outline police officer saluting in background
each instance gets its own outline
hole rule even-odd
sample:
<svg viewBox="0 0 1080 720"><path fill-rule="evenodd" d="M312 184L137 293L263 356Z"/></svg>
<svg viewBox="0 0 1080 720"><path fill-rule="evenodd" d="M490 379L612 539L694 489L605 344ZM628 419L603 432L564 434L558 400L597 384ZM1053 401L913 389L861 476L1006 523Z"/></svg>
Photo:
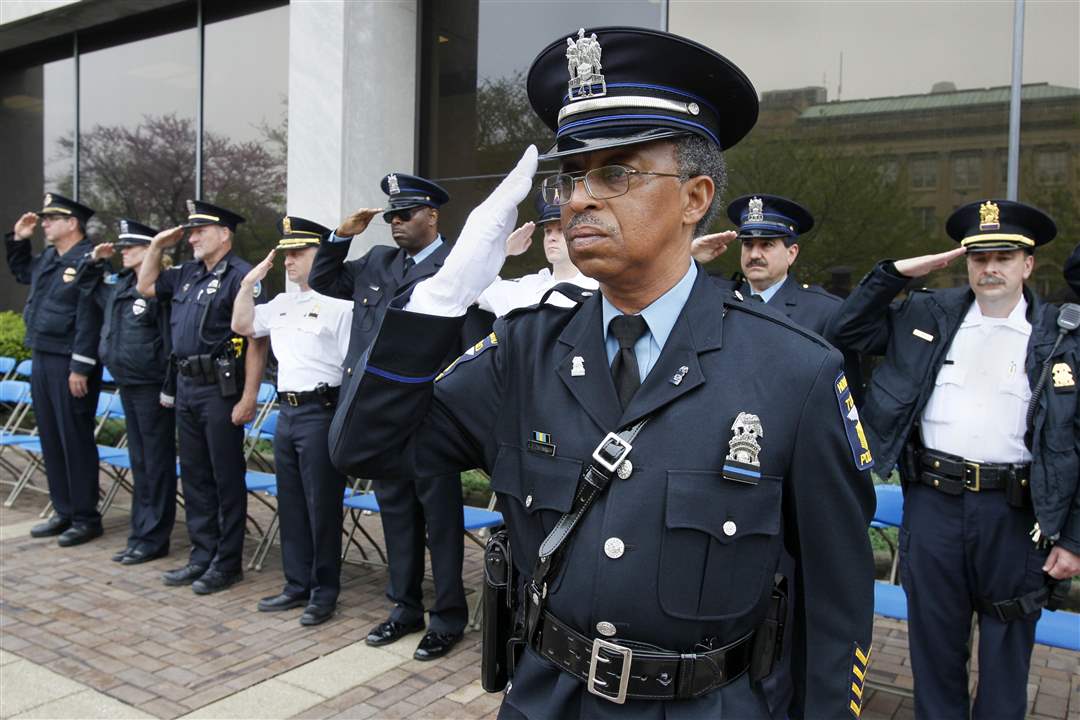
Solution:
<svg viewBox="0 0 1080 720"><path fill-rule="evenodd" d="M252 269L249 263L231 253L234 228L245 219L231 211L204 202L188 200L189 222L154 236L139 272L138 291L147 298L155 297L171 306L172 349L179 375L176 402L180 460L187 524L192 546L188 565L163 574L165 585L190 585L197 595L222 591L242 578L242 557L247 501L243 447L244 424L254 418L259 384L266 364L266 339L245 341L231 333L232 305L245 275ZM176 268L161 271L161 253L178 242L187 229L195 258ZM252 292L258 302L264 302L258 284Z"/></svg>
<svg viewBox="0 0 1080 720"><path fill-rule="evenodd" d="M524 644L500 718L769 718L760 683L775 656L776 623L785 616L774 576L784 546L796 560L792 717L840 718L859 713L873 625L873 563L866 529L875 505L869 465L839 354L818 337L716 285L691 258L691 239L718 214L725 170L722 152L747 134L757 118L757 93L738 67L708 48L668 33L630 28L601 28L554 41L535 60L527 76L530 103L556 135L561 170L543 181L545 200L560 207L571 259L582 273L599 281L600 292L579 291L573 309L541 304L498 319L492 334L440 375L442 358L461 326L463 313L501 268L517 205L531 190L538 157L532 147L491 196L473 211L440 273L416 287L404 309L390 309L362 366L351 412L365 421L330 436L332 458L360 475L391 479L479 467L488 470L510 533L513 564L522 577L517 638Z"/></svg>
<svg viewBox="0 0 1080 720"><path fill-rule="evenodd" d="M79 280L81 288L91 296L103 315L99 357L110 370L118 387L124 411L134 487L130 531L126 546L111 558L128 566L167 556L176 513L176 435L172 397L162 397L170 359L168 310L155 298L144 298L136 289L138 271L158 230L129 219L118 221L118 242L97 244L82 269ZM116 274L111 273L107 260L120 250L122 269Z"/></svg>
<svg viewBox="0 0 1080 720"><path fill-rule="evenodd" d="M31 286L23 316L26 326L25 345L32 349L32 385L33 408L39 432L54 516L30 530L33 537L58 536L59 546L79 545L104 533L97 507L99 498L98 457L94 434L95 416L101 381L101 364L97 358L100 318L89 298L81 293L76 281L78 262L93 249L86 235L86 223L95 210L52 192L45 195L42 211L22 215L5 241L8 265L17 282ZM29 240L40 217L47 245L41 254L34 257Z"/></svg>
<svg viewBox="0 0 1080 720"><path fill-rule="evenodd" d="M1027 704L1027 683L1036 622L1061 581L1080 573L1080 412L1076 382L1080 340L1058 326L1059 309L1041 302L1025 284L1035 266L1034 249L1053 240L1057 229L1052 219L1034 207L1003 199L963 205L947 220L946 231L961 247L944 253L879 263L858 285L835 316L828 335L839 347L884 356L884 362L875 370L863 408L866 433L884 474L897 464L905 490L903 522L899 541L901 580L908 598L910 649L917 717L1023 718ZM914 279L945 267L965 253L969 286L942 290L912 290L902 302L893 300ZM972 613L979 621L979 686L972 710L969 702L967 666Z"/></svg>
<svg viewBox="0 0 1080 720"><path fill-rule="evenodd" d="M436 598L429 610L430 624L413 657L427 661L447 653L462 638L468 615L462 576L464 527L460 475L456 472L435 477L412 477L402 481L373 483L386 543L390 578L386 595L395 605L388 619L372 629L365 641L372 646L386 645L425 627L422 591L425 543L430 551ZM350 239L364 231L372 218L382 210L364 208L346 218L328 240L320 245L309 280L311 287L322 294L354 301L349 355L346 361L346 389L362 353L370 346L392 298L407 298L415 284L435 274L442 267L451 246L438 230L439 208L451 199L443 188L429 180L402 173L390 173L380 181L390 203L382 218L390 225L396 247L375 246L359 259L346 261ZM487 331L465 336L469 344Z"/></svg>
<svg viewBox="0 0 1080 720"><path fill-rule="evenodd" d="M258 610L268 612L307 606L299 621L301 625L318 625L333 616L339 594L344 490L347 479L331 464L327 443L328 428L336 405L348 346L353 303L313 292L308 284L308 275L320 242L330 235L331 230L307 219L287 215L280 223L281 242L243 280L233 306L232 330L240 335L257 338L269 336L278 364L277 380L279 412L274 441L283 566L286 584L280 594L260 600ZM276 252L283 253L287 278L299 286L299 292L283 292L266 304L255 306L254 289L269 273Z"/></svg>

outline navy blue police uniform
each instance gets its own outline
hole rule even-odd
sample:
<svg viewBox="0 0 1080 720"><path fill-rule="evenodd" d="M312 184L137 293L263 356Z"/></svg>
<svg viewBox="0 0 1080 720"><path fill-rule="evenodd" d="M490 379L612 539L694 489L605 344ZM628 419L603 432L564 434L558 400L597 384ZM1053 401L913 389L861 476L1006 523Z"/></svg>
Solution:
<svg viewBox="0 0 1080 720"><path fill-rule="evenodd" d="M1080 297L1080 242L1066 261L1064 267L1064 274L1066 281L1072 290L1074 294Z"/></svg>
<svg viewBox="0 0 1080 720"><path fill-rule="evenodd" d="M186 572L166 573L166 585L190 584L212 570L215 577L237 578L241 572L247 497L245 477L244 427L232 424L231 412L243 393L244 344L231 331L232 305L241 283L253 266L230 251L210 270L197 258L163 271L155 283L155 296L170 308L172 354L177 370L176 419L186 520L192 547ZM189 218L185 227L216 223L232 230L245 219L231 211L200 201L189 201ZM230 358L235 359L235 377L225 384L216 368ZM259 292L255 302L266 301Z"/></svg>
<svg viewBox="0 0 1080 720"><path fill-rule="evenodd" d="M351 394L343 400L363 422L346 433L331 430L331 454L365 476L429 475L478 467L488 471L510 534L512 563L522 577L526 643L500 712L502 718L769 718L758 680L747 671L758 654L751 649L773 606L774 577L783 547L796 559L797 603L793 636L794 717L848 717L861 711L862 680L870 654L873 569L866 529L875 501L867 469L872 464L843 375L840 355L820 338L718 286L693 264L677 287L681 305L669 306L670 335L636 391L623 406L613 381L605 335L605 302L600 294L563 284L556 290L581 302L568 309L543 303L500 317L490 335L439 375L441 360L463 320L390 309ZM600 28L571 42L573 54L597 58L602 43L604 63L570 62L578 82L566 97L567 40L561 38L540 53L529 74L529 99L559 139L553 156L694 134L726 149L747 133L756 117L756 93L737 67L708 48L666 33L628 28ZM559 570L534 587L534 564L546 535L575 521ZM608 434L633 427L645 418L627 458ZM580 515L578 501L601 476L610 486Z"/></svg>
<svg viewBox="0 0 1080 720"><path fill-rule="evenodd" d="M62 255L51 244L38 255L32 255L31 240L15 240L13 232L5 238L8 265L17 282L31 286L23 316L26 328L24 343L32 350L31 384L33 408L41 442L54 518L35 529L35 536L61 535L61 545L77 544L102 534L101 518L98 510L99 490L97 445L94 438L95 418L102 373L97 351L101 320L91 301L80 292L77 277L79 263L92 249L92 242L85 236ZM46 194L40 216L75 217L83 227L95 210L55 193ZM69 373L77 373L87 377L87 394L78 399L69 392Z"/></svg>
<svg viewBox="0 0 1080 720"><path fill-rule="evenodd" d="M386 546L389 570L387 597L395 604L388 621L398 625L397 631L382 634L395 640L402 633L424 627L423 585L425 544L430 551L436 601L429 609L429 631L454 639L463 633L468 617L462 574L464 547L463 497L458 474L414 477L404 482L374 482ZM416 263L401 247L374 246L361 258L346 261L350 239L333 235L320 246L308 280L315 291L330 296L354 301L350 344L343 387L349 387L362 354L374 339L390 301L395 297L407 298L417 283L435 274L443 264L452 246L440 234L437 247ZM429 180L402 173L390 173L381 180L381 189L388 195L387 222L391 213L426 207L438 208L450 200L448 192ZM382 644L381 640L368 636L371 644ZM474 330L478 339L485 333ZM447 362L456 355L452 350Z"/></svg>
<svg viewBox="0 0 1080 720"><path fill-rule="evenodd" d="M88 256L78 278L82 289L92 297L103 317L98 356L102 364L108 367L118 388L124 412L133 483L133 496L130 526L126 547L112 558L126 565L137 564L165 556L168 552L176 511L176 428L172 397L160 397L168 374L171 340L169 330L168 307L156 298L145 298L137 290L137 273L129 268L113 274L106 260L95 262ZM149 245L158 230L129 219L120 219L116 249Z"/></svg>
<svg viewBox="0 0 1080 720"><path fill-rule="evenodd" d="M261 599L257 608L265 613L307 606L299 621L303 625L318 625L333 616L339 596L343 515L342 501L347 479L332 465L326 441L340 386L351 324L352 302L308 292L281 293L265 305L256 307L253 322L255 337L268 336L278 361L277 383L279 411L273 442L281 535L282 561L286 584L278 595ZM279 253L317 247L332 232L322 225L300 217L287 216L279 222L280 240L276 248Z"/></svg>
<svg viewBox="0 0 1080 720"><path fill-rule="evenodd" d="M908 596L910 646L917 717L969 717L967 664L972 613L979 613L979 682L973 717L1024 717L1027 703L1026 689L1035 627L1049 588L1042 569L1050 539L1073 553L1080 552L1080 505L1077 488L1080 471L1080 426L1075 379L1080 352L1075 334L1059 336L1056 306L1042 303L1028 287L1022 289L1030 331L1021 363L1011 363L995 381L1018 399L1019 417L999 416L992 420L1023 435L1024 414L1045 365L1054 372L1036 400L1026 439L1027 460L996 464L952 455L925 444L925 414L934 393L951 387L959 391L977 381L973 353L956 354L954 342L973 309L975 295L969 288L911 290L903 300L894 300L911 282L885 260L864 277L837 313L827 335L838 346L885 358L873 374L862 410L866 433L882 474L897 466L904 484L904 510L899 542L901 581ZM1049 241L1056 231L1052 220L1036 209L1006 200L963 206L948 220L947 231L971 251L1030 249ZM971 394L964 402L934 412L938 415L962 417L963 405L987 400ZM964 437L976 431L966 424L953 430Z"/></svg>
<svg viewBox="0 0 1080 720"><path fill-rule="evenodd" d="M779 238L788 246L802 242L802 236L810 232L815 221L810 211L790 199L767 194L744 195L728 204L727 216L738 228L738 239L743 242L759 238ZM823 336L828 324L843 300L820 286L802 283L790 273L768 300L764 300L771 308L780 312L801 326ZM856 403L861 402L863 385L860 361L858 353L844 352L845 374L853 390ZM749 283L743 282L741 289L749 298L755 294Z"/></svg>

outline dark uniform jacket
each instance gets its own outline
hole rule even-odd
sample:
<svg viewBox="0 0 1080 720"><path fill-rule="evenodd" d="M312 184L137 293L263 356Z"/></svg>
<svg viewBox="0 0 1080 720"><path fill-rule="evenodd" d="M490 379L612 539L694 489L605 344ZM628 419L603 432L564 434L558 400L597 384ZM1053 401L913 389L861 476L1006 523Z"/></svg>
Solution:
<svg viewBox="0 0 1080 720"><path fill-rule="evenodd" d="M229 251L210 271L201 260L194 259L161 272L155 286L156 297L163 303L171 302L170 315L171 338L173 353L178 359L196 355L222 352L232 334L231 327L233 300L240 288L241 281L252 268L251 264ZM266 296L257 285L256 303L265 302Z"/></svg>
<svg viewBox="0 0 1080 720"><path fill-rule="evenodd" d="M1077 296L1080 297L1080 245L1079 243L1064 265L1064 274L1066 281Z"/></svg>
<svg viewBox="0 0 1080 720"><path fill-rule="evenodd" d="M72 356L70 370L88 376L97 365L100 324L100 314L95 312L89 298L82 294L76 281L79 262L92 250L93 244L86 236L61 256L52 245L47 246L40 255L32 256L31 240L17 241L10 232L5 238L8 265L18 283L31 285L23 315L26 328L24 344L34 350Z"/></svg>
<svg viewBox="0 0 1080 720"><path fill-rule="evenodd" d="M824 337L826 326L840 306L843 299L830 293L820 286L800 283L796 277L789 275L785 281L766 305L782 313L799 325ZM856 401L862 403L862 373L858 354L853 352L844 352L844 364L845 374L854 391ZM748 297L752 291L747 283L743 287L743 293Z"/></svg>
<svg viewBox="0 0 1080 720"><path fill-rule="evenodd" d="M89 294L103 317L99 350L99 357L119 385L155 384L162 385L165 380L169 363L170 345L167 305L163 305L157 298L145 298L137 292L137 274L128 268L115 275L105 261L95 263L86 262L80 273L79 282L84 291Z"/></svg>
<svg viewBox="0 0 1080 720"><path fill-rule="evenodd" d="M613 622L619 637L678 652L692 652L699 642L718 647L742 638L762 623L782 545L797 559L797 602L793 674L797 690L792 715L819 718L849 716L854 651L867 652L872 631L873 567L866 528L875 508L870 476L857 465L856 427L844 408L840 355L818 338L723 291L699 268L699 276L658 360L624 413L620 409L605 352L600 294L592 294L574 309L542 305L513 312L495 322L495 331L432 382L446 349L455 339L462 320L390 310L347 403L356 423L348 436L331 426L332 457L355 449L363 477L392 478L433 475L477 467L487 471L510 530L516 569L529 577L541 541L571 504L582 468L606 433L652 417L633 444L631 477L614 482L581 521L557 577L550 581L548 610L580 632L595 638L597 622ZM581 683L528 650L519 665L507 701L531 718L608 717L678 718L758 716L767 713L745 680L696 699L665 703L633 700L620 707L588 693ZM755 413L761 420L760 480L756 485L727 480L720 474L739 412ZM605 539L623 539L627 552L617 560L604 555ZM534 432L549 434L554 454L530 450ZM575 364L586 374L571 375Z"/></svg>
<svg viewBox="0 0 1080 720"><path fill-rule="evenodd" d="M885 357L883 363L874 372L861 413L879 473L886 475L899 461L904 446L918 430L916 425L930 396L952 340L975 297L969 287L938 290L914 290L901 302L892 302L911 280L897 274L888 260L871 271L843 303L826 335L838 347ZM1040 398L1028 444L1033 457L1030 482L1035 513L1043 534L1052 538L1060 532L1057 542L1074 554L1080 551L1080 413L1076 383L1080 343L1075 332L1065 338L1051 359L1051 367L1056 368L1059 388L1051 376ZM1057 307L1043 303L1027 288L1023 289L1028 303L1027 320L1033 325L1027 351L1026 372L1033 389L1057 335Z"/></svg>

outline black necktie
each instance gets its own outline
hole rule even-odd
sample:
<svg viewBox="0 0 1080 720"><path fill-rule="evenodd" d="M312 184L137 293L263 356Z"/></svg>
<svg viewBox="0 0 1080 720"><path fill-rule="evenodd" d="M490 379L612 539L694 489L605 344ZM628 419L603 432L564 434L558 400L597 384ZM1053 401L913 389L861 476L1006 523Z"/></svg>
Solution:
<svg viewBox="0 0 1080 720"><path fill-rule="evenodd" d="M620 345L611 366L611 370L620 403L624 411L640 384L639 368L633 347L637 340L643 336L647 329L646 321L639 315L618 315L611 320L609 330Z"/></svg>
<svg viewBox="0 0 1080 720"><path fill-rule="evenodd" d="M751 300L754 301L764 303L764 301L763 297L759 294L752 294L751 296Z"/></svg>
<svg viewBox="0 0 1080 720"><path fill-rule="evenodd" d="M407 256L404 261L404 266L403 275L408 273L408 272L415 264L414 258Z"/></svg>

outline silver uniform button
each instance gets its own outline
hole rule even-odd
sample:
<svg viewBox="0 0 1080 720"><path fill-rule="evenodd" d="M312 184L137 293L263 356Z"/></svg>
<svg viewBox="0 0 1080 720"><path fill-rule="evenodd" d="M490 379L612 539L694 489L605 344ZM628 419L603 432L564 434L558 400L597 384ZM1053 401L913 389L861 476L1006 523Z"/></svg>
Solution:
<svg viewBox="0 0 1080 720"><path fill-rule="evenodd" d="M726 536L732 536L736 534L737 528L736 523L728 519L723 525L723 531Z"/></svg>
<svg viewBox="0 0 1080 720"><path fill-rule="evenodd" d="M616 472L618 477L623 480L625 480L629 478L633 471L633 466L630 460L626 459L618 467Z"/></svg>
<svg viewBox="0 0 1080 720"><path fill-rule="evenodd" d="M596 624L596 629L599 634L606 637L611 637L615 635L617 631L615 626L613 624L606 621L601 621Z"/></svg>
<svg viewBox="0 0 1080 720"><path fill-rule="evenodd" d="M624 554L625 550L624 542L619 537L611 537L605 541L604 547L604 551L607 556L612 559L618 559Z"/></svg>
<svg viewBox="0 0 1080 720"><path fill-rule="evenodd" d="M533 503L533 498L531 494L525 498L525 507L527 508L531 507L532 501Z"/></svg>

